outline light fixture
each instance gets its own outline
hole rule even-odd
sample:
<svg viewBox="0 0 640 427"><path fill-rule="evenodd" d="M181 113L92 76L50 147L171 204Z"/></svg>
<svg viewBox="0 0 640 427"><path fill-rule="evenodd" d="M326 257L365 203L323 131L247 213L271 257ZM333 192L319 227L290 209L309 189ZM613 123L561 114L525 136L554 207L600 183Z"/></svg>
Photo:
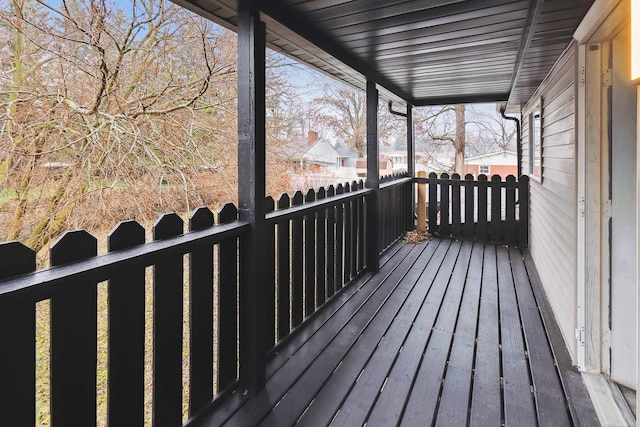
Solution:
<svg viewBox="0 0 640 427"><path fill-rule="evenodd" d="M632 49L631 55L632 63L631 78L636 84L640 84L640 0L631 0L631 51Z"/></svg>

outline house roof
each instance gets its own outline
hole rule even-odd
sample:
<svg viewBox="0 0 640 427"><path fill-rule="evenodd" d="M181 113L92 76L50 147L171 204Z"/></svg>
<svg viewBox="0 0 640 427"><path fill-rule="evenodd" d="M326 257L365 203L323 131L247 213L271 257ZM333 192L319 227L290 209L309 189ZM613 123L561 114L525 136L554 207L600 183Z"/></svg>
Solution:
<svg viewBox="0 0 640 427"><path fill-rule="evenodd" d="M465 164L470 165L517 165L517 153L510 151L500 151L476 156L465 159Z"/></svg>
<svg viewBox="0 0 640 427"><path fill-rule="evenodd" d="M392 100L404 100L416 106L459 103L508 101L512 107L525 103L550 70L555 61L571 42L574 31L594 0L270 0L244 0L255 4L267 26L267 46L362 89L367 79L376 81L384 98ZM238 0L173 0L177 3L234 30L237 23Z"/></svg>

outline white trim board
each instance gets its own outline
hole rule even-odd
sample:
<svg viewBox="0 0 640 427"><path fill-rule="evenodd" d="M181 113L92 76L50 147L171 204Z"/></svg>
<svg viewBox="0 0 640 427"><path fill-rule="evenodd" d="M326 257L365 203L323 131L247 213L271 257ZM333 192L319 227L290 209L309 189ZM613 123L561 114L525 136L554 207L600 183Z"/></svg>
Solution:
<svg viewBox="0 0 640 427"><path fill-rule="evenodd" d="M623 426L633 426L625 418L612 392L611 386L605 377L599 374L593 374L583 373L582 376L592 401L600 422L602 426L612 427Z"/></svg>

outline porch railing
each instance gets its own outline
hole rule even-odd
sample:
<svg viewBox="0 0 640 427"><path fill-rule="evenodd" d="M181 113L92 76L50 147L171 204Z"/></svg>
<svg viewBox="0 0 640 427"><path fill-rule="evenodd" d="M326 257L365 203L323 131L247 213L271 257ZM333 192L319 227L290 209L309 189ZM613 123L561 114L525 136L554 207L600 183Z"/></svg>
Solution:
<svg viewBox="0 0 640 427"><path fill-rule="evenodd" d="M414 178L416 182L428 185L427 206L428 232L442 236L466 238L501 243L528 245L529 197L529 177L523 176L518 180L511 174L503 181L499 175L493 175L489 181L486 175L479 175L477 180L468 173L463 180L457 173L450 176L445 173L439 176L432 172L428 178Z"/></svg>
<svg viewBox="0 0 640 427"><path fill-rule="evenodd" d="M109 235L107 254L98 255L97 240L84 230L67 232L50 248L50 268L36 271L36 254L18 242L0 243L0 382L0 425L19 426L36 425L36 307L45 300L51 305L46 321L50 333L50 413L53 426L96 425L98 378L107 378L107 419L109 425L144 425L146 384L152 383L151 409L154 426L173 426L183 423L183 396L187 394L189 417L238 381L241 345L245 342L239 335L239 276L245 262L240 255L250 224L239 220L236 207L228 203L215 216L208 208L199 208L190 216L185 234L183 220L176 214L163 215L153 226L151 242L146 243L144 227L133 221L120 223ZM267 270L260 275L269 291L265 302L264 337L271 348L296 330L297 326L366 268L367 235L366 212L371 189L365 189L361 181L282 197L276 201L267 197L266 223L269 229L266 248ZM380 249L401 237L408 225L399 212L411 190L411 178L385 182L380 188ZM97 373L98 343L98 293L107 290L107 373ZM145 335L151 328L153 339L151 379L145 377ZM184 351L188 359L188 391L183 393ZM184 312L188 311L188 340L184 340ZM153 307L151 327L148 320L149 298Z"/></svg>
<svg viewBox="0 0 640 427"><path fill-rule="evenodd" d="M50 268L36 271L36 254L18 242L0 243L0 425L17 426L36 425L36 308L43 300L51 304L45 321L50 331L50 410L52 426L96 425L98 377L106 379L108 425L143 425L148 384L152 383L151 412L154 426L179 425L183 420L183 396L187 395L189 416L237 383L241 371L239 355L246 340L239 336L239 316L244 304L239 295L239 275L243 270L242 248L250 227L247 222L239 221L236 207L228 203L216 215L206 208L198 208L189 218L186 234L183 220L176 214L162 215L152 228L152 242L146 243L144 227L134 221L122 222L108 236L107 253L98 255L96 239L85 231L66 232L50 249ZM281 196L277 201L267 197L266 271L259 274L267 291L262 329L267 350L274 349L344 286L366 269L367 252L374 248L383 251L413 227L412 196L415 182L429 184L429 229L440 234L491 240L526 242L528 180L508 178L505 182L441 177L418 179L400 175L382 179L378 193L378 241L372 246L366 214L374 190L358 182ZM107 292L107 373L98 373L98 293ZM145 333L153 336L151 378L145 375ZM188 359L188 390L183 393L183 362ZM188 340L183 324L188 311Z"/></svg>

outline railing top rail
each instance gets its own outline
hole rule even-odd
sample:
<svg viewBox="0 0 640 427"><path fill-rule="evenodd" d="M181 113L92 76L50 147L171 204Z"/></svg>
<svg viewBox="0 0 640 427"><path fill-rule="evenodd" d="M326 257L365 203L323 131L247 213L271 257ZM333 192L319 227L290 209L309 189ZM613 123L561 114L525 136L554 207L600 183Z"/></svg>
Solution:
<svg viewBox="0 0 640 427"><path fill-rule="evenodd" d="M398 185L400 185L413 181L414 178L405 176L400 178L391 180L389 181L381 182L380 185L380 189L383 189L388 187L392 187Z"/></svg>
<svg viewBox="0 0 640 427"><path fill-rule="evenodd" d="M338 194L322 199L274 211L266 214L266 221L271 224L289 220L290 219L303 216L315 210L337 204L342 202L359 198L369 194L374 190L367 188L366 188L346 193Z"/></svg>
<svg viewBox="0 0 640 427"><path fill-rule="evenodd" d="M122 271L135 266L142 267L152 265L158 254L184 254L189 252L193 246L204 244L216 244L228 238L238 236L247 231L250 223L243 221L235 222L218 225L202 230L188 232L175 237L154 241L127 249L111 252L64 265L56 266L0 281L0 306L7 305L24 298L29 298L37 300L47 299L54 293L68 286L84 282L95 283L108 280L116 269Z"/></svg>
<svg viewBox="0 0 640 427"><path fill-rule="evenodd" d="M453 184L454 183L460 185L486 185L488 186L499 185L506 188L517 188L524 182L526 182L530 179L526 176L522 175L518 181L511 175L509 175L515 179L512 180L505 179L495 180L489 178L485 179L466 179L466 177L460 177L459 179L449 178L435 178L431 177L427 178L422 178L416 177L412 178L414 182L426 184L435 183Z"/></svg>

